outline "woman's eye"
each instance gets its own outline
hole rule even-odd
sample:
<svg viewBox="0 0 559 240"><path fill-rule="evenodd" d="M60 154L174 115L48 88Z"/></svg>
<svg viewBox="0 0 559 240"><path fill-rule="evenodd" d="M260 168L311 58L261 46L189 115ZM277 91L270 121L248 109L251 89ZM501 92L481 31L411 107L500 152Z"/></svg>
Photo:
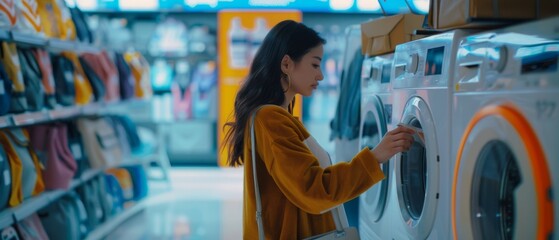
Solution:
<svg viewBox="0 0 559 240"><path fill-rule="evenodd" d="M319 68L321 66L318 64L313 64L314 69L315 68Z"/></svg>

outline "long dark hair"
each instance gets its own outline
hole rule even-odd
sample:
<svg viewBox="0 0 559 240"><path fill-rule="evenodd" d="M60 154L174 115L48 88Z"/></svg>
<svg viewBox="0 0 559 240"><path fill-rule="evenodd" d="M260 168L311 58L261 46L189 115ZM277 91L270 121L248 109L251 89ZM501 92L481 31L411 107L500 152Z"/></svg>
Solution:
<svg viewBox="0 0 559 240"><path fill-rule="evenodd" d="M229 166L239 166L243 164L244 134L250 114L258 107L265 104L272 104L280 106L285 100L285 96L282 88L281 81L282 74L281 67L281 61L286 54L296 63L313 48L326 43L324 39L319 36L317 32L301 23L290 20L285 20L274 26L266 36L263 42L255 56L252 63L249 74L237 93L234 105L234 113L235 121L225 123L224 129L228 127L225 142L228 146L229 156L227 162ZM291 114L294 101L289 108Z"/></svg>

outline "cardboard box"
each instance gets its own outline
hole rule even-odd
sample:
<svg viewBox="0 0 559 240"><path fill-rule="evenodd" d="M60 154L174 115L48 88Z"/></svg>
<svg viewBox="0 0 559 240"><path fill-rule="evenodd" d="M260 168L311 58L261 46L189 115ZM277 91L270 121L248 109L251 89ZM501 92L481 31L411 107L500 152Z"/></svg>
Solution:
<svg viewBox="0 0 559 240"><path fill-rule="evenodd" d="M468 28L489 27L502 25L522 21L548 17L559 14L559 1L555 0L431 0L428 18L429 26L436 29Z"/></svg>
<svg viewBox="0 0 559 240"><path fill-rule="evenodd" d="M411 41L414 31L422 28L424 22L425 16L412 14L401 14L378 18L361 24L362 50L363 55L372 56L393 52L397 45Z"/></svg>

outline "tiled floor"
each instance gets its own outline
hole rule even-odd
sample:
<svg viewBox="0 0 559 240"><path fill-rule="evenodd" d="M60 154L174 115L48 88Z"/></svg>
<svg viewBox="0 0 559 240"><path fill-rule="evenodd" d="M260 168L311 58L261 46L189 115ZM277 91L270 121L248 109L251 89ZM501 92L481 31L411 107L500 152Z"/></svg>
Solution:
<svg viewBox="0 0 559 240"><path fill-rule="evenodd" d="M170 239L174 240L185 239L193 240L198 239L242 239L242 208L243 172L242 168L236 169L225 169L214 167L184 167L182 168L173 168L171 172L171 183L150 182L150 196L146 202L146 208L141 212L130 218L108 235L105 239L125 239L129 240L142 239Z"/></svg>

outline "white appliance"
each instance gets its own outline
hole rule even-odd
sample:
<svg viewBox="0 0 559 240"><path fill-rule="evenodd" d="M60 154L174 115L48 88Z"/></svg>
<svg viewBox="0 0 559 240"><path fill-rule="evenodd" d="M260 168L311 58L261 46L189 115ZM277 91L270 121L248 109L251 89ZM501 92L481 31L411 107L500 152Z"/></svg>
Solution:
<svg viewBox="0 0 559 240"><path fill-rule="evenodd" d="M366 58L363 60L361 89L362 91L361 112L360 139L359 138L360 149L367 147L374 148L386 133L393 128L392 123L392 89L390 81L393 58L393 54ZM394 165L389 162L381 165L386 178L382 181L376 184L359 197L359 231L362 239L384 239L388 236L387 231L393 231L391 223L396 212L388 212L387 206L390 182L393 181L392 170Z"/></svg>
<svg viewBox="0 0 559 240"><path fill-rule="evenodd" d="M452 231L454 239L559 239L559 197L559 119L559 16L548 19L466 37L460 46L456 62L453 116L453 132L452 151L456 158L452 194Z"/></svg>
<svg viewBox="0 0 559 240"><path fill-rule="evenodd" d="M392 231L390 239L450 239L451 234L450 225L451 159L450 153L451 111L451 102L452 92L449 87L452 82L456 52L460 40L470 32L458 30L436 35L397 46L394 58L393 76L394 108L394 124L403 123L423 130L424 142L416 140L409 151L396 155L394 161L395 183L395 198L390 202L398 211L398 219L392 224L398 229L405 229L401 231Z"/></svg>

